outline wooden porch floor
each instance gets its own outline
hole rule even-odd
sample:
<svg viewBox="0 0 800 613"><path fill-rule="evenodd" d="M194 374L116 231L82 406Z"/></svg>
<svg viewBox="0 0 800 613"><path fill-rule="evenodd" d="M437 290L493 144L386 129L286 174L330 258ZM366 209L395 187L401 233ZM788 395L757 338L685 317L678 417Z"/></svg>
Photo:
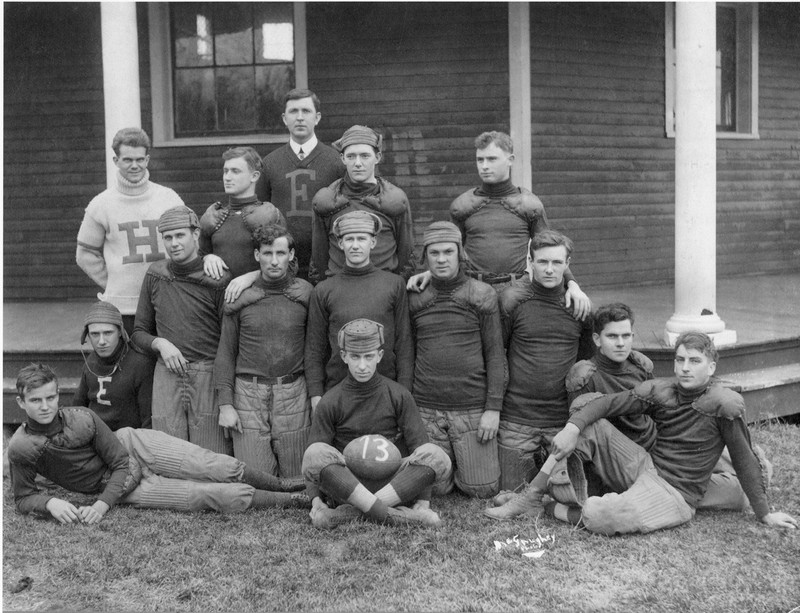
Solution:
<svg viewBox="0 0 800 613"><path fill-rule="evenodd" d="M737 332L737 348L774 341L800 338L800 273L790 275L745 277L717 280L717 312L728 328ZM666 321L672 316L674 308L674 287L670 286L626 287L588 292L595 306L617 301L623 302L633 308L636 318L634 327L636 348L642 350L659 348L665 345L663 338Z"/></svg>

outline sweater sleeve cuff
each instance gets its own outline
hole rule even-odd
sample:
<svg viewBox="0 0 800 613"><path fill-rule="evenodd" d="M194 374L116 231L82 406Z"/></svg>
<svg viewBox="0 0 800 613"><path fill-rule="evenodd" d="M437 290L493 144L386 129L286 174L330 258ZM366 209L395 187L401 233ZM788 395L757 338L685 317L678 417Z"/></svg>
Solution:
<svg viewBox="0 0 800 613"><path fill-rule="evenodd" d="M217 393L218 397L217 406L229 405L233 405L233 392L231 388L227 387L217 389Z"/></svg>
<svg viewBox="0 0 800 613"><path fill-rule="evenodd" d="M106 490L98 496L97 500L101 501L105 503L109 506L109 510L115 506L119 499L119 496L113 493L110 493Z"/></svg>
<svg viewBox="0 0 800 613"><path fill-rule="evenodd" d="M567 423L570 423L576 426L581 432L585 429L588 424L586 419L578 413L572 415L569 419Z"/></svg>
<svg viewBox="0 0 800 613"><path fill-rule="evenodd" d="M489 396L486 400L484 408L484 412L487 411L494 411L501 412L503 400L503 396L497 397L493 397Z"/></svg>
<svg viewBox="0 0 800 613"><path fill-rule="evenodd" d="M760 520L765 516L770 513L769 506L765 496L754 503L751 500L751 505L757 518Z"/></svg>
<svg viewBox="0 0 800 613"><path fill-rule="evenodd" d="M321 382L313 381L307 379L307 385L308 393L309 397L322 396L324 393L324 387Z"/></svg>
<svg viewBox="0 0 800 613"><path fill-rule="evenodd" d="M146 332L142 331L135 331L131 338L131 340L136 347L148 355L159 355L159 352L152 348L152 343L157 337Z"/></svg>

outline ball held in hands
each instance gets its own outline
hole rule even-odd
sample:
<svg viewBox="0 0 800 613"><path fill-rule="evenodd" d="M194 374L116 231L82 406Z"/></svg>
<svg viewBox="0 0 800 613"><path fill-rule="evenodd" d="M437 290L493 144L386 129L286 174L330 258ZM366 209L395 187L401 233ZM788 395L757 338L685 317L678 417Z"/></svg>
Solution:
<svg viewBox="0 0 800 613"><path fill-rule="evenodd" d="M343 453L347 466L357 478L375 480L387 478L394 474L400 467L402 459L399 449L390 441L380 434L369 434L355 439L346 446Z"/></svg>

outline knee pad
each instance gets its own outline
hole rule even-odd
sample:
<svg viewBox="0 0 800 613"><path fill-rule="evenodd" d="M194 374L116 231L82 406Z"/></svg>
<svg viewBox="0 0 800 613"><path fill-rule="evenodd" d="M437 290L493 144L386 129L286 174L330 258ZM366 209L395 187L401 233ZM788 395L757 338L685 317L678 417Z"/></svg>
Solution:
<svg viewBox="0 0 800 613"><path fill-rule="evenodd" d="M454 442L453 446L456 462L454 473L455 484L464 493L479 498L487 498L493 496L499 491L500 483L500 467L496 439L485 443L479 443L476 432L467 432L459 440Z"/></svg>
<svg viewBox="0 0 800 613"><path fill-rule="evenodd" d="M124 497L135 489L139 484L144 476L142 468L138 461L133 456L129 456L127 474L123 486L121 497Z"/></svg>
<svg viewBox="0 0 800 613"><path fill-rule="evenodd" d="M273 441L277 457L280 476L285 477L294 477L300 475L302 470L302 461L308 438L310 431L310 427L292 432L286 432L282 434L279 439Z"/></svg>
<svg viewBox="0 0 800 613"><path fill-rule="evenodd" d="M530 481L536 471L535 460L531 457L527 457L517 450L498 444L498 454L501 473L500 489L505 490L515 490Z"/></svg>
<svg viewBox="0 0 800 613"><path fill-rule="evenodd" d="M581 459L573 453L557 462L552 471L548 483L548 488L553 498L559 502L574 506L583 506L588 497L588 490L586 477Z"/></svg>

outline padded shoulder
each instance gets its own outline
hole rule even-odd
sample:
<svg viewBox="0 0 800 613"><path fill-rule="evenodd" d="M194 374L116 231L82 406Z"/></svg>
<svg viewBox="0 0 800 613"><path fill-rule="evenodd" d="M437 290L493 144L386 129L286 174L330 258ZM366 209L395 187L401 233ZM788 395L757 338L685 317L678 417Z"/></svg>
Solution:
<svg viewBox="0 0 800 613"><path fill-rule="evenodd" d="M344 180L340 178L335 181L328 186L319 190L313 198L312 203L313 209L315 213L323 217L329 217L349 204L347 198L340 193L340 187Z"/></svg>
<svg viewBox="0 0 800 613"><path fill-rule="evenodd" d="M228 211L221 202L216 202L208 207L199 220L201 232L208 236L212 235L224 222L227 217Z"/></svg>
<svg viewBox="0 0 800 613"><path fill-rule="evenodd" d="M21 424L17 429L7 444L7 449L8 459L10 463L31 465L35 464L42 452L47 441L46 437L42 435L28 433L25 424Z"/></svg>
<svg viewBox="0 0 800 613"><path fill-rule="evenodd" d="M578 391L586 385L597 370L597 364L592 360L582 360L575 363L569 371L565 381L567 392L573 392Z"/></svg>
<svg viewBox="0 0 800 613"><path fill-rule="evenodd" d="M68 408L62 408L60 412L63 420L63 430L52 437L53 443L61 447L68 448L79 448L88 445L92 440L96 433L96 427L94 413L85 408L79 407L70 407Z"/></svg>
<svg viewBox="0 0 800 613"><path fill-rule="evenodd" d="M475 187L461 194L451 203L449 211L452 218L458 221L462 221L470 216L484 206L489 200L483 196L479 196L475 194Z"/></svg>
<svg viewBox="0 0 800 613"><path fill-rule="evenodd" d="M531 282L526 278L516 280L502 291L499 297L499 301L501 313L508 314L512 313L519 305L529 299L533 296L533 291Z"/></svg>
<svg viewBox="0 0 800 613"><path fill-rule="evenodd" d="M259 203L244 206L242 212L243 221L251 232L261 226L272 224L278 224L285 225L285 221L283 216L279 210L270 202L259 202Z"/></svg>
<svg viewBox="0 0 800 613"><path fill-rule="evenodd" d="M430 282L422 292L407 291L409 312L412 316L425 309L433 303L438 293L433 288Z"/></svg>
<svg viewBox="0 0 800 613"><path fill-rule="evenodd" d="M157 261L150 265L147 271L147 274L157 276L166 279L172 278L171 270L170 272L169 267L169 259L166 258L161 260Z"/></svg>
<svg viewBox="0 0 800 613"><path fill-rule="evenodd" d="M383 178L377 178L381 187L378 203L376 208L389 217L397 217L404 214L409 210L410 206L408 199L404 191Z"/></svg>
<svg viewBox="0 0 800 613"><path fill-rule="evenodd" d="M628 358L630 362L639 367L647 373L652 375L654 368L653 362L647 356L636 350L632 350Z"/></svg>
<svg viewBox="0 0 800 613"><path fill-rule="evenodd" d="M198 281L200 285L216 290L220 290L226 288L227 286L233 278L232 274L225 269L220 279L216 279L204 274L202 270L190 275L191 278Z"/></svg>
<svg viewBox="0 0 800 613"><path fill-rule="evenodd" d="M232 274L225 269L219 280L206 275L201 269L180 277L183 280L216 290L225 288L232 279ZM148 275L155 276L170 281L176 278L169 266L170 259L164 259L151 264L147 272Z"/></svg>
<svg viewBox="0 0 800 613"><path fill-rule="evenodd" d="M675 381L672 379L660 378L645 381L636 385L632 392L642 400L659 404L668 407L673 407L678 405L677 394L675 390Z"/></svg>
<svg viewBox="0 0 800 613"><path fill-rule="evenodd" d="M466 282L462 285L454 292L453 297L456 300L463 300L467 306L476 309L481 312L488 313L496 312L498 309L498 300L497 293L492 287L487 284L472 278L467 278Z"/></svg>
<svg viewBox="0 0 800 613"><path fill-rule="evenodd" d="M301 304L307 309L308 309L313 288L312 284L302 279L295 279L293 283L285 290L284 294L288 299Z"/></svg>
<svg viewBox="0 0 800 613"><path fill-rule="evenodd" d="M261 288L254 286L250 286L244 290L234 302L224 304L223 311L225 315L232 315L240 311L246 307L259 301L265 296L265 292Z"/></svg>
<svg viewBox="0 0 800 613"><path fill-rule="evenodd" d="M712 383L704 394L694 401L693 408L702 413L714 417L723 417L730 420L738 418L745 419L746 408L743 397L738 393L717 383Z"/></svg>
<svg viewBox="0 0 800 613"><path fill-rule="evenodd" d="M543 205L539 198L530 191L525 188L520 188L520 194L505 197L503 200L504 205L512 212L527 219L532 219L538 216L541 216L544 209Z"/></svg>

